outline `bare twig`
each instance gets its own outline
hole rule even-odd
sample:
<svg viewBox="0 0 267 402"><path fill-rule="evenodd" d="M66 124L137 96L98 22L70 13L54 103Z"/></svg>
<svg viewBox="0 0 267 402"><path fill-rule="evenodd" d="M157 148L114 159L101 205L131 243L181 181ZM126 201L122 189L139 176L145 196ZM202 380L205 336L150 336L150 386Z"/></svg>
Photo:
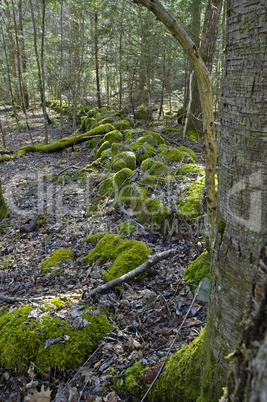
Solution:
<svg viewBox="0 0 267 402"><path fill-rule="evenodd" d="M169 249L169 250L156 254L152 256L149 256L147 261L138 267L131 271L125 274L120 277L110 281L96 288L91 292L89 296L94 298L97 294L101 294L106 292L109 290L121 285L121 284L130 280L134 278L162 260L172 256L178 253L178 249Z"/></svg>

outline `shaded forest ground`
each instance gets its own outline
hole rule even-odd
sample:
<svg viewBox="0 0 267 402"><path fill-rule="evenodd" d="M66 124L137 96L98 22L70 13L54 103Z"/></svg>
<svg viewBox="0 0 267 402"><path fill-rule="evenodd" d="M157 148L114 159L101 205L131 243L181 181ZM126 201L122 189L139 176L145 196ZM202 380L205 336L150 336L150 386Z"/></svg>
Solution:
<svg viewBox="0 0 267 402"><path fill-rule="evenodd" d="M61 317L68 314L70 310L88 304L88 295L91 289L102 283L103 263L97 262L91 267L83 259L94 246L85 240L88 235L99 232L120 233L118 228L127 218L127 213L115 205L107 210L105 201L100 199L97 211L90 215L82 207L83 196L79 198L86 183L79 172L92 161L87 147L84 143L58 153L43 154L29 153L0 164L0 176L10 216L1 223L0 258L0 293L8 297L27 300L36 311L45 302L59 296L64 300L70 301L72 307L54 307L53 315ZM113 382L119 379L122 386L126 369L138 361L145 367L151 367L142 378L144 384L151 383L163 358L166 354L192 301L193 293L182 277L187 267L204 249L201 231L185 222L166 233L155 233L142 225L137 225L135 233L125 237L141 241L147 245L152 254L172 248L180 249L176 256L160 262L141 281L134 281L99 297L93 303L99 311L105 311L113 326L111 332L101 340L96 350L81 367L62 370L52 366L49 373L43 373L35 367L20 373L2 366L0 370L0 401L20 401L32 392L42 396L42 384L48 393L48 400L94 401L140 400L126 392L119 395L113 390ZM206 302L197 300L173 348L172 353L196 337L206 322ZM21 132L15 124L15 119L10 117L12 111L0 111L2 121L6 135L6 146L9 151L31 143L22 118L20 118ZM71 249L75 257L62 263L61 268L47 275L41 273L41 263L57 248ZM40 111L34 111L29 117L29 123L34 143L42 143L44 138L43 125ZM56 124L48 126L50 142L72 134L70 124L65 117L63 130ZM26 301L0 300L0 310L14 309L24 306ZM49 204L46 199L41 206L37 195L40 182L53 202ZM201 160L201 144L187 141L185 145L195 151ZM42 223L30 231L23 229L29 218ZM183 144L180 136L164 135L176 147ZM63 181L51 180L43 181L43 177L58 179L65 172L72 172ZM154 124L153 130L162 133L164 125ZM176 127L175 119L170 118L167 125ZM97 189L91 188L91 196L97 197ZM53 118L54 111L49 109L49 115ZM60 205L55 201L60 198Z"/></svg>

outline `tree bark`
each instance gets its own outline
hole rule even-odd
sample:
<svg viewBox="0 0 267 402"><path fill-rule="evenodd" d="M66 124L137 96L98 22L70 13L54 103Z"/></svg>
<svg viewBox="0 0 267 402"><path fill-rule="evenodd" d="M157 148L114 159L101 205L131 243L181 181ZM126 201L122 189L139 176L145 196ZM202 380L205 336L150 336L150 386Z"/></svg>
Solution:
<svg viewBox="0 0 267 402"><path fill-rule="evenodd" d="M211 73L212 69L218 33L219 24L223 0L209 0L207 6L204 23L203 31L199 53L209 72ZM196 78L195 80L194 78L192 86L192 99L191 112L188 127L188 129L192 129L196 131L202 131L201 116L201 108L200 97Z"/></svg>
<svg viewBox="0 0 267 402"><path fill-rule="evenodd" d="M207 222L205 226L206 233L205 234L207 241L207 246L211 246L214 239L214 226L216 214L216 202L215 179L215 171L217 159L216 152L214 122L212 96L212 90L211 77L200 56L194 43L186 32L168 11L163 6L158 0L134 0L135 3L141 4L153 13L168 29L179 42L188 58L197 77L198 81L203 118L203 126L205 149L206 157L207 157L205 181L207 205Z"/></svg>
<svg viewBox="0 0 267 402"><path fill-rule="evenodd" d="M1 180L0 182L0 223L7 215L7 209L4 198L2 193L1 184Z"/></svg>

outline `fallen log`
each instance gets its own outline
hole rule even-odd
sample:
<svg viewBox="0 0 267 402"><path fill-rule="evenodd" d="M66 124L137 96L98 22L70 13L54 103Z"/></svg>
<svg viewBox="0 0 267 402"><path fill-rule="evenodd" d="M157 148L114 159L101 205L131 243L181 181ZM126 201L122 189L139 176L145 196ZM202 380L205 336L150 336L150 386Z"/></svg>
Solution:
<svg viewBox="0 0 267 402"><path fill-rule="evenodd" d="M118 278L112 280L98 287L91 291L88 297L94 297L98 295L102 294L116 287L121 285L122 283L127 282L134 278L162 260L166 259L178 253L180 251L177 249L171 249L166 251L156 254L152 256L149 256L147 261L138 267L127 273Z"/></svg>

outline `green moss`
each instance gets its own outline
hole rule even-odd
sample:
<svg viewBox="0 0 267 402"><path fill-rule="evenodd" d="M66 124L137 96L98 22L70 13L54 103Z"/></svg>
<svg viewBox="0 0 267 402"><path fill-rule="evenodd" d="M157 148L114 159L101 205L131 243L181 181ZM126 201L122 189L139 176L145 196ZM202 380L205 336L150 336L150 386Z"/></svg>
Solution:
<svg viewBox="0 0 267 402"><path fill-rule="evenodd" d="M155 385L151 391L150 400L154 402L168 402L190 402L197 401L201 391L201 379L204 363L203 346L205 335L205 328L196 339L190 344L183 347L176 353L168 359L163 372L155 384ZM202 401L210 402L211 400L204 397Z"/></svg>
<svg viewBox="0 0 267 402"><path fill-rule="evenodd" d="M137 139L136 143L140 144L144 144L146 143L154 147L157 147L158 145L158 144L155 138L151 135L144 135Z"/></svg>
<svg viewBox="0 0 267 402"><path fill-rule="evenodd" d="M6 161L8 161L14 158L14 156L5 154L3 155L1 155L0 158L0 163Z"/></svg>
<svg viewBox="0 0 267 402"><path fill-rule="evenodd" d="M183 276L183 279L187 282L192 282L199 281L204 278L210 278L210 274L211 258L210 254L208 252L204 252L196 258L189 266L185 272Z"/></svg>
<svg viewBox="0 0 267 402"><path fill-rule="evenodd" d="M158 152L163 152L168 150L168 149L167 145L162 144L162 146L161 144L158 148Z"/></svg>
<svg viewBox="0 0 267 402"><path fill-rule="evenodd" d="M201 135L197 132L193 130L188 130L187 133L187 135L190 141L194 142L196 141L200 141L201 139Z"/></svg>
<svg viewBox="0 0 267 402"><path fill-rule="evenodd" d="M122 169L114 175L113 180L113 185L114 189L118 189L122 188L123 185L129 185L129 184L134 172L130 169L129 168L126 168Z"/></svg>
<svg viewBox="0 0 267 402"><path fill-rule="evenodd" d="M86 145L89 149L93 149L96 148L100 141L99 142L99 138L93 138L91 139L87 141L86 140Z"/></svg>
<svg viewBox="0 0 267 402"><path fill-rule="evenodd" d="M130 149L136 153L137 160L140 162L156 154L157 153L156 149L152 146L148 144L141 144L136 142L132 142L134 143L131 143Z"/></svg>
<svg viewBox="0 0 267 402"><path fill-rule="evenodd" d="M132 170L134 170L136 167L136 156L133 152L127 151L123 151L125 152L121 152L115 155L112 160L112 169L116 171L118 171L124 168L128 168Z"/></svg>
<svg viewBox="0 0 267 402"><path fill-rule="evenodd" d="M62 184L60 183L68 184L72 182L77 182L81 184L85 184L87 175L85 171L73 170L67 170L69 171L65 171L62 175L58 176L57 181L56 179L56 184Z"/></svg>
<svg viewBox="0 0 267 402"><path fill-rule="evenodd" d="M176 148L172 148L166 152L162 151L164 152L158 156L161 156L166 155L166 160L169 162L181 162L187 160L197 161L197 157L196 156L192 150L184 147L179 147L178 149Z"/></svg>
<svg viewBox="0 0 267 402"><path fill-rule="evenodd" d="M145 134L148 135L152 136L157 142L158 145L166 145L166 141L159 133L152 131L146 131Z"/></svg>
<svg viewBox="0 0 267 402"><path fill-rule="evenodd" d="M51 272L53 267L59 267L60 269L60 263L65 261L70 258L70 259L74 259L74 255L72 251L67 249L61 248L59 248L50 254L50 255L46 260L41 263L41 273L43 274L47 274Z"/></svg>
<svg viewBox="0 0 267 402"><path fill-rule="evenodd" d="M124 150L124 144L112 143L111 148L111 153L112 157L113 157L119 153L122 152L123 148Z"/></svg>
<svg viewBox="0 0 267 402"><path fill-rule="evenodd" d="M121 233L125 236L131 235L135 233L135 224L130 222L123 222L118 225L118 226Z"/></svg>
<svg viewBox="0 0 267 402"><path fill-rule="evenodd" d="M180 145L179 150L186 153L186 154L190 154L189 155L192 159L193 161L197 163L198 161L198 159L193 150L189 148L182 146L181 147Z"/></svg>
<svg viewBox="0 0 267 402"><path fill-rule="evenodd" d="M181 135L181 130L176 128L171 128L167 127L163 129L163 133L165 134L180 135Z"/></svg>
<svg viewBox="0 0 267 402"><path fill-rule="evenodd" d="M96 246L84 259L89 264L91 264L97 260L104 263L108 261L114 261L110 267L109 271L104 273L103 277L105 281L109 281L122 275L132 270L146 261L149 254L149 250L145 244L141 242L133 240L125 240L119 235L106 233L99 241Z"/></svg>
<svg viewBox="0 0 267 402"><path fill-rule="evenodd" d="M115 130L114 126L108 123L106 124L101 124L98 126L86 132L86 135L89 136L100 135L108 133Z"/></svg>
<svg viewBox="0 0 267 402"><path fill-rule="evenodd" d="M134 118L138 120L152 120L152 111L146 109L144 106L140 106L135 112L134 114Z"/></svg>
<svg viewBox="0 0 267 402"><path fill-rule="evenodd" d="M176 175L180 175L191 176L200 175L204 176L205 174L205 170L201 166L194 164L185 164L181 166L176 170Z"/></svg>
<svg viewBox="0 0 267 402"><path fill-rule="evenodd" d="M172 170L166 165L163 163L159 161L155 160L151 158L147 158L149 159L144 160L141 165L141 168L145 175L153 175L168 176L173 174Z"/></svg>
<svg viewBox="0 0 267 402"><path fill-rule="evenodd" d="M170 213L168 209L160 200L149 198L145 198L141 199L138 199L135 208L133 208L138 221L141 223L146 223L162 225L164 221L168 218Z"/></svg>
<svg viewBox="0 0 267 402"><path fill-rule="evenodd" d="M111 193L113 190L113 183L114 173L110 173L110 172L102 176L101 179L100 183L98 187L98 192L101 194L111 194Z"/></svg>
<svg viewBox="0 0 267 402"><path fill-rule="evenodd" d="M110 149L111 145L109 141L106 141L102 143L102 144L97 151L95 157L95 159L98 159L105 150Z"/></svg>
<svg viewBox="0 0 267 402"><path fill-rule="evenodd" d="M126 120L122 120L117 122L113 124L116 130L118 130L122 131L130 128L131 127L131 123L130 121L125 119Z"/></svg>
<svg viewBox="0 0 267 402"><path fill-rule="evenodd" d="M117 143L121 141L122 141L123 137L122 133L120 131L116 130L115 130L108 133L104 136L104 141L108 141L111 143L109 144Z"/></svg>
<svg viewBox="0 0 267 402"><path fill-rule="evenodd" d="M161 188L166 186L169 182L169 178L163 177L159 177L155 175L145 175L139 179L139 183L150 186L154 188L160 187Z"/></svg>
<svg viewBox="0 0 267 402"><path fill-rule="evenodd" d="M187 220L190 220L198 217L200 214L201 198L204 190L204 177L194 182L187 184L185 189L177 204L178 206L178 212L181 217Z"/></svg>
<svg viewBox="0 0 267 402"><path fill-rule="evenodd" d="M125 141L128 143L132 141L131 140L135 135L135 131L133 130L127 129L129 130L124 130L123 132L125 137Z"/></svg>
<svg viewBox="0 0 267 402"><path fill-rule="evenodd" d="M143 376L144 372L150 366L145 366L141 363L137 361L134 365L130 367L126 370L125 375L123 378L123 382L121 385L121 380L115 381L113 388L120 394L122 394L126 392L131 395L137 398L141 399L147 390L148 386L141 383L141 380Z"/></svg>
<svg viewBox="0 0 267 402"><path fill-rule="evenodd" d="M71 302L65 298L57 297L55 298L48 301L50 302L45 302L44 304L47 310L54 310L53 309L53 308L51 309L51 305L55 307L59 310L65 307L70 306L71 306Z"/></svg>
<svg viewBox="0 0 267 402"><path fill-rule="evenodd" d="M226 220L225 222L224 218L220 217L217 224L217 228L218 232L222 235L225 229L226 225Z"/></svg>
<svg viewBox="0 0 267 402"><path fill-rule="evenodd" d="M86 313L81 317L90 324L79 330L75 330L68 321L48 315L38 318L28 318L32 308L29 305L18 309L10 314L5 313L0 316L0 365L8 369L14 369L25 372L33 361L41 371L47 372L49 368L57 366L61 370L77 367L81 366L84 362L97 346L97 342L111 329L112 325L104 314L97 315ZM65 342L60 344L56 343L49 347L45 347L47 340L66 336L70 337Z"/></svg>

